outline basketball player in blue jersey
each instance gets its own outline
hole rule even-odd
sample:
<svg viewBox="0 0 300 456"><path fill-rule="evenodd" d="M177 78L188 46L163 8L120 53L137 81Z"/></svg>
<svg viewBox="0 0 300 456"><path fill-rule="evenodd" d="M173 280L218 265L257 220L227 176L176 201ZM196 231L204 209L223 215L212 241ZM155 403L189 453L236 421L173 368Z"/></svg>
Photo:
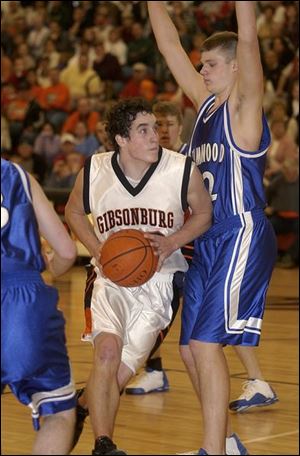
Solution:
<svg viewBox="0 0 300 456"><path fill-rule="evenodd" d="M234 346L233 347L247 371L248 379L257 379L246 382L247 387L240 398L230 403L230 409L243 411L251 407L257 406L268 405L275 401L274 393L270 386L262 380L263 378L259 365L252 347ZM173 308L173 314L171 323L160 335L146 363L145 369L126 387L125 393L135 395L146 394L154 392L163 392L169 390L169 382L165 371L162 365L162 361L160 353L160 346L170 329L177 313L179 307ZM189 144L183 143L181 137L183 120L181 111L177 105L171 102L165 101L159 101L153 105L153 112L156 117L160 145L168 149L174 150L185 155L189 153ZM192 242L181 249L189 265L192 259L194 248ZM230 447L226 450L230 452ZM230 445L230 438L228 442Z"/></svg>
<svg viewBox="0 0 300 456"><path fill-rule="evenodd" d="M1 393L8 386L19 401L31 408L34 427L37 433L31 454L69 454L73 440L75 420L75 394L65 342L63 314L57 309L58 294L56 289L45 284L41 275L46 266L54 276L58 276L69 270L76 258L76 247L36 180L18 165L1 159L1 337ZM53 250L42 254L41 250L40 233ZM42 419L41 427L39 423L40 415Z"/></svg>
<svg viewBox="0 0 300 456"><path fill-rule="evenodd" d="M120 393L138 369L144 364L161 330L167 327L172 317L172 299L179 300L179 294L175 289L174 282L176 274L187 270L187 264L179 248L210 228L211 212L211 202L200 173L190 158L159 147L156 119L149 104L145 100L132 98L117 103L108 114L108 131L114 146L115 152L95 154L85 163L85 167L79 174L66 207L65 215L70 228L90 252L95 269L90 292L90 311L91 325L87 326L85 337L92 339L94 350L94 361L85 392L80 398L81 407L87 406L95 438L95 446L92 454L126 454L113 443L114 424L119 405ZM159 231L163 236L156 250L159 256L157 271L151 279L142 286L131 288L118 286L103 276L99 263L100 248L110 234L125 228L142 229L150 239L157 239L148 232ZM184 214L187 207L191 207L192 213L188 222L184 224ZM87 217L88 212L92 215L93 223Z"/></svg>
<svg viewBox="0 0 300 456"><path fill-rule="evenodd" d="M263 88L263 77L256 29L255 2L235 1L238 30L238 35L230 32L215 33L203 43L201 56L202 68L198 74L181 45L177 31L168 14L163 2L149 1L148 6L152 26L158 46L177 82L196 107L198 114L190 143L190 153L202 173L213 202L213 227L195 242L195 252L191 267L186 275L181 337L181 354L201 403L204 428L203 443L198 454L225 454L225 438L230 436L228 409L230 387L228 367L223 351L223 345L257 346L259 342L266 295L276 256L276 242L273 230L264 213L265 199L263 184L266 151L270 143L270 136L266 120L262 112ZM234 434L231 439L241 455L248 452Z"/></svg>

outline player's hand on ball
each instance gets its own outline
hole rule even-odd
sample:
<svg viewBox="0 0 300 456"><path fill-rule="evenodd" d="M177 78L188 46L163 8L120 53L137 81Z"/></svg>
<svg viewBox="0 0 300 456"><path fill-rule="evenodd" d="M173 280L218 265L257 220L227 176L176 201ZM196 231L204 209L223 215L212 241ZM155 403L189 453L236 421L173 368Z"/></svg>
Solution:
<svg viewBox="0 0 300 456"><path fill-rule="evenodd" d="M160 271L161 268L165 259L173 253L177 248L174 243L171 237L165 236L160 233L153 233L147 232L143 234L145 238L148 239L155 253L159 258L158 260L157 271Z"/></svg>

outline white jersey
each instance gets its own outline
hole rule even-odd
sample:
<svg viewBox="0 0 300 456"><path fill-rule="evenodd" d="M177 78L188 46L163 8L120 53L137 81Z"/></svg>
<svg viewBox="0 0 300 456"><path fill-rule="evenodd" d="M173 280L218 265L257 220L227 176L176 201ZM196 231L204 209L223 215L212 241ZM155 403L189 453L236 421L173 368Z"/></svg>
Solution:
<svg viewBox="0 0 300 456"><path fill-rule="evenodd" d="M111 233L124 229L132 228L152 232L159 232L164 235L169 235L179 230L184 225L184 213L187 208L187 192L189 180L193 166L190 158L169 150L160 148L158 161L152 164L144 176L139 182L135 182L125 176L118 162L118 153L110 152L92 155L85 163L84 176L84 206L86 214L91 214L93 221L95 233L100 242L104 242ZM179 248L166 259L160 273L171 273L187 270L187 264Z"/></svg>

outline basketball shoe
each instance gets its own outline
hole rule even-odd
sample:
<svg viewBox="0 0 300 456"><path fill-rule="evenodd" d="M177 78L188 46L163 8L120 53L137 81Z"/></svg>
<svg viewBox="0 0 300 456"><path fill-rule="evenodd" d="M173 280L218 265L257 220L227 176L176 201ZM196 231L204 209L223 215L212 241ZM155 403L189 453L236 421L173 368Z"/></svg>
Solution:
<svg viewBox="0 0 300 456"><path fill-rule="evenodd" d="M166 375L164 370L159 371L146 367L144 371L141 374L137 375L136 379L125 388L125 394L138 395L146 394L154 392L163 392L169 390L169 383Z"/></svg>
<svg viewBox="0 0 300 456"><path fill-rule="evenodd" d="M83 393L84 392L84 388L83 388L76 391L76 397L77 401L76 410L76 416L75 429L74 433L72 449L70 450L73 450L76 445L77 444L83 430L84 424L86 418L89 414L89 411L81 406L78 401L78 400Z"/></svg>
<svg viewBox="0 0 300 456"><path fill-rule="evenodd" d="M249 454L247 450L240 440L237 434L233 433L230 437L226 438L226 455L247 455ZM197 451L188 452L182 453L178 453L176 454L187 455L191 455L200 454L204 455L208 453L202 448L201 448Z"/></svg>
<svg viewBox="0 0 300 456"><path fill-rule="evenodd" d="M229 405L229 409L236 412L243 412L253 407L258 407L267 406L272 404L278 401L278 397L274 391L267 382L257 379L252 379L245 382L243 386L243 393L239 396L237 400L232 401Z"/></svg>
<svg viewBox="0 0 300 456"><path fill-rule="evenodd" d="M226 438L226 455L247 455L249 454L246 448L242 443L237 434L233 433L230 437Z"/></svg>
<svg viewBox="0 0 300 456"><path fill-rule="evenodd" d="M109 437L105 436L99 436L95 441L95 447L93 451L92 450L92 455L125 455L128 453L126 453L122 450L118 449L117 447Z"/></svg>

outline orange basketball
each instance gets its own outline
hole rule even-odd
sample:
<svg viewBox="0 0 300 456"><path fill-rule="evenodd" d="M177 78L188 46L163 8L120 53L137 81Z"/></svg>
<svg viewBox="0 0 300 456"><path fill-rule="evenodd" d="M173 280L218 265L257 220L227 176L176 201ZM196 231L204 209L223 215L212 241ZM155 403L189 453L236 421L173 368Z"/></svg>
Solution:
<svg viewBox="0 0 300 456"><path fill-rule="evenodd" d="M150 244L149 240L144 237L143 232L135 229L125 229L111 234L102 247L100 261L104 275L119 286L128 287L136 287L141 285L148 281L155 273L158 261L158 257L154 255L154 251Z"/></svg>

